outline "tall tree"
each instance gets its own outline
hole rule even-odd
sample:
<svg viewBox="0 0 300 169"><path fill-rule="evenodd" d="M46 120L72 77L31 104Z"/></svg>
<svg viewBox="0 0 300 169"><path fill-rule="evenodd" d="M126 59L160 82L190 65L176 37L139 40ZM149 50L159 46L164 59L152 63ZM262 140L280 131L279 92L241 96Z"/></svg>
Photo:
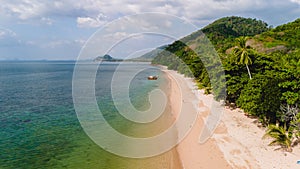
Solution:
<svg viewBox="0 0 300 169"><path fill-rule="evenodd" d="M254 54L254 50L248 45L246 43L248 39L248 37L240 37L236 39L236 47L234 48L232 54L233 52L234 59L235 59L237 64L245 64L248 72L249 78L252 79L251 73L248 65L250 65L252 64L252 60L250 56L253 54Z"/></svg>
<svg viewBox="0 0 300 169"><path fill-rule="evenodd" d="M275 124L277 118L279 114L278 110L280 109L280 100L281 96L280 89L278 85L279 81L275 76L274 78L274 73L270 72L264 72L264 74L255 74L254 78L248 82L242 90L241 93L236 102L239 107L249 114L259 117L259 119L264 125L271 124Z"/></svg>

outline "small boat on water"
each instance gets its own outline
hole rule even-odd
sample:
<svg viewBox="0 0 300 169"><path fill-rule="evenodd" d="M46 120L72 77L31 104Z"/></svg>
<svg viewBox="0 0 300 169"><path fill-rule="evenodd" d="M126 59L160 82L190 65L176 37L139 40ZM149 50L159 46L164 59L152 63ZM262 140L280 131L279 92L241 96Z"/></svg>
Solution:
<svg viewBox="0 0 300 169"><path fill-rule="evenodd" d="M158 76L148 76L148 80L157 80L158 78Z"/></svg>

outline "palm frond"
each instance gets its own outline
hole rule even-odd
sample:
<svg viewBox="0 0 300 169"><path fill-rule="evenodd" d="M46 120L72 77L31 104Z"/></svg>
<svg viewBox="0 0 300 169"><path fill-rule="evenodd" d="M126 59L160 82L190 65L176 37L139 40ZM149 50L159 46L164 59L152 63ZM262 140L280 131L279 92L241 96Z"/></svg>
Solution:
<svg viewBox="0 0 300 169"><path fill-rule="evenodd" d="M284 128L279 126L273 125L269 125L269 126L264 136L263 135L263 139L267 137L268 136L274 139L271 141L273 142L269 143L270 147L272 145L280 145L281 147L290 149L292 141L291 142L291 138Z"/></svg>

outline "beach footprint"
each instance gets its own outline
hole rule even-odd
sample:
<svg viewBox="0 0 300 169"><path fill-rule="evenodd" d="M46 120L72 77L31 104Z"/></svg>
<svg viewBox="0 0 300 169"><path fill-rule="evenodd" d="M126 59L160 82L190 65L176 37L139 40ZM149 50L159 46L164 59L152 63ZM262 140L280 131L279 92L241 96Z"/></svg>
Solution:
<svg viewBox="0 0 300 169"><path fill-rule="evenodd" d="M249 163L256 161L248 149L239 142L236 140L228 136L226 135L228 134L214 134L213 137L216 141L219 147L224 154L225 158L228 162L233 168L243 168L248 169L259 168L259 166L257 164L257 162L253 163Z"/></svg>

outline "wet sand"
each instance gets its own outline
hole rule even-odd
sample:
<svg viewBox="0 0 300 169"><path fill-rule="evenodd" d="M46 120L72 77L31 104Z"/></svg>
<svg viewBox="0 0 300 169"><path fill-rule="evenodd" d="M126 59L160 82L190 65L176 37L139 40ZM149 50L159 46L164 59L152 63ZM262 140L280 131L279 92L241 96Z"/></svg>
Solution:
<svg viewBox="0 0 300 169"><path fill-rule="evenodd" d="M199 143L199 139L201 132L204 127L204 120L208 113L209 113L209 109L207 109L207 112L203 112L199 113L191 127L190 131L182 141L178 144L176 148L179 154L180 158L183 168L188 169L211 169L218 168L227 169L231 168L231 167L226 160L222 152L213 138L208 139L204 144ZM173 113L177 120L181 114L184 116L188 116L187 113L197 113L203 105L199 104L200 100L198 99L193 91L193 85L191 80L192 79L188 80L181 75L174 71L168 70L164 70L169 76L172 86L172 103ZM178 125L178 131L181 135L182 129L179 123ZM182 104L181 108L177 106ZM180 90L177 88L180 87Z"/></svg>
<svg viewBox="0 0 300 169"><path fill-rule="evenodd" d="M173 92L172 86L176 87L168 77L168 73L162 73L165 79L164 83L158 87L164 92L168 99L168 103L165 108L165 110L159 118L154 121L150 123L144 124L136 124L132 126L129 130L133 133L137 133L138 135L132 134L136 136L145 138L155 136L162 133L173 125L176 119L176 118L172 112L177 109L175 100L180 100L180 95ZM124 168L137 169L183 169L181 161L176 147L171 148L172 149L159 155L147 158L136 159L130 158L124 158L123 163L126 164ZM163 147L168 144L172 143L176 146L176 142L178 141L178 135L177 130L172 130L172 134L165 140L158 145L157 146Z"/></svg>

